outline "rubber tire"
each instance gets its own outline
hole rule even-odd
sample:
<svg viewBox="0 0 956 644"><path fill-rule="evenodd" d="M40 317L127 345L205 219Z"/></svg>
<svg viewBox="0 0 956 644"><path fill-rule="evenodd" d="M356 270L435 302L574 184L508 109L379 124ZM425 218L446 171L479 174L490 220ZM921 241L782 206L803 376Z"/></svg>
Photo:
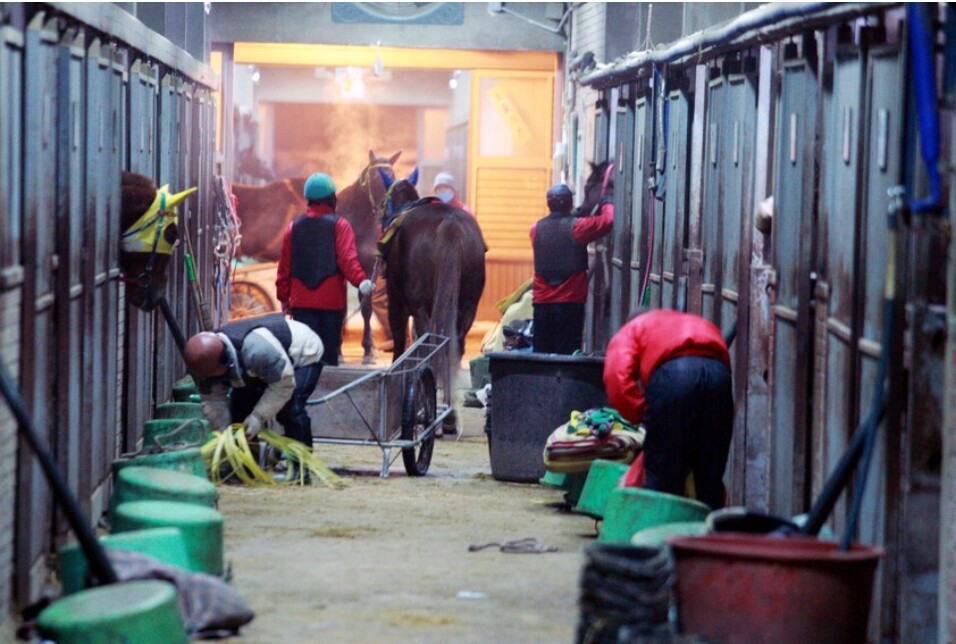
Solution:
<svg viewBox="0 0 956 644"><path fill-rule="evenodd" d="M403 406L401 433L401 440L417 440L425 429L433 423L437 415L437 391L434 373L428 365L420 368L415 376L408 385ZM428 439L420 442L417 447L402 448L402 456L406 472L410 476L425 476L429 467L433 451L435 438L433 433Z"/></svg>
<svg viewBox="0 0 956 644"><path fill-rule="evenodd" d="M234 282L230 291L230 321L270 313L276 310L271 299L266 291L259 286L249 282Z"/></svg>

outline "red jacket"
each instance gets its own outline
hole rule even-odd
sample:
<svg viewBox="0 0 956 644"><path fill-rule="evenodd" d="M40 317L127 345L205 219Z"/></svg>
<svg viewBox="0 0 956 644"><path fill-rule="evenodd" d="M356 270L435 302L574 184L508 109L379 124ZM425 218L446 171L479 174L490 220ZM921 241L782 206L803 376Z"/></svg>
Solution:
<svg viewBox="0 0 956 644"><path fill-rule="evenodd" d="M636 317L624 325L613 337L608 344L605 357L603 377L609 403L629 421L636 424L642 420L647 404L643 391L654 371L660 364L674 358L686 356L712 357L720 360L730 367L729 353L720 331L713 323L701 317L671 310L652 310Z"/></svg>
<svg viewBox="0 0 956 644"><path fill-rule="evenodd" d="M568 279L558 285L552 286L541 275L535 274L533 286L533 304L574 303L586 303L588 293L588 277L586 271L580 271L571 275ZM614 215L614 204L609 202L601 206L600 213L596 216L590 217L578 217L574 225L572 232L574 239L580 244L585 245L602 237L610 231L613 225ZM530 228L530 237L533 245L536 235L537 222Z"/></svg>
<svg viewBox="0 0 956 644"><path fill-rule="evenodd" d="M474 217L475 216L471 209L462 201L457 197L453 197L449 204L458 208L466 212Z"/></svg>
<svg viewBox="0 0 956 644"><path fill-rule="evenodd" d="M292 254L291 233L294 221L289 224L285 231L277 269L276 294L284 309L289 308L305 308L331 310L344 310L346 306L346 279L356 287L367 277L358 260L354 232L350 223L342 217L338 217L335 228L335 244L336 262L340 271L324 280L317 288L311 290L291 274L291 264ZM316 217L334 212L327 204L308 207L307 216Z"/></svg>

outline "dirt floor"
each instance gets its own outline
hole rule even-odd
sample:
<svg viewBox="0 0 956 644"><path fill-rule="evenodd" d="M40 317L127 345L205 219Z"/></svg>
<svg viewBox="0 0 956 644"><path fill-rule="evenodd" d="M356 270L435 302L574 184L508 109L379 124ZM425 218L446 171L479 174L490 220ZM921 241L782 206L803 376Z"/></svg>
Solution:
<svg viewBox="0 0 956 644"><path fill-rule="evenodd" d="M577 603L579 576L584 560L583 549L595 539L594 520L564 511L562 491L540 485L500 482L492 478L482 409L464 408L461 413L462 438L437 440L430 470L424 478L407 477L400 458L391 465L389 478L380 478L381 452L377 447L316 445L316 454L347 478L347 488L336 491L315 483L308 487L269 489L222 486L220 508L225 517L225 554L233 569L234 583L257 614L235 642L572 642L578 616ZM557 551L535 554L502 552L497 546L470 552L469 546L520 539L532 536Z"/></svg>

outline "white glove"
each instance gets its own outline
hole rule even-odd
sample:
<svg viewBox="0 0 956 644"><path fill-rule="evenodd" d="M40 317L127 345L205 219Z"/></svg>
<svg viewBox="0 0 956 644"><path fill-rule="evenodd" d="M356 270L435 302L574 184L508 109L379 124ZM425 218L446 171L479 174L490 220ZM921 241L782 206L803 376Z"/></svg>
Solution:
<svg viewBox="0 0 956 644"><path fill-rule="evenodd" d="M244 420L244 429L246 438L250 440L256 436L263 429L263 421L256 413L252 413Z"/></svg>
<svg viewBox="0 0 956 644"><path fill-rule="evenodd" d="M204 415L209 422L212 430L220 430L225 428L231 424L231 415L227 404L219 401L202 401L202 410Z"/></svg>
<svg viewBox="0 0 956 644"><path fill-rule="evenodd" d="M364 298L369 296L373 290L373 285L370 279L365 279L359 284L358 289L360 296Z"/></svg>

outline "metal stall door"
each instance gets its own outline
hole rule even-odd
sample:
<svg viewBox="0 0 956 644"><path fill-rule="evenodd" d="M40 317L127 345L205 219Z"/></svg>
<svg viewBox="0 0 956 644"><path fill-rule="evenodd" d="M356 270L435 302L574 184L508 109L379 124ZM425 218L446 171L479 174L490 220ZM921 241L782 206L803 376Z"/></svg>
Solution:
<svg viewBox="0 0 956 644"><path fill-rule="evenodd" d="M687 179L693 103L688 93L691 86L689 78L690 71L682 69L670 73L667 80L668 124L663 134L666 145L664 156L665 169L658 179L658 193L664 200L658 205L662 210L662 227L661 264L662 286L661 307L686 311L687 279L683 269L682 253L686 240L686 221L689 190Z"/></svg>
<svg viewBox="0 0 956 644"><path fill-rule="evenodd" d="M125 450L134 451L142 435L144 425L156 402L154 389L155 359L155 324L160 315L126 306L127 319L125 345L126 366L125 391ZM141 61L136 61L130 66L128 127L129 135L129 170L156 180L157 161L156 154L157 84L155 70L149 65Z"/></svg>
<svg viewBox="0 0 956 644"><path fill-rule="evenodd" d="M108 332L104 345L107 395L107 401L114 401L106 411L105 448L112 458L125 450L125 435L126 384L129 373L129 363L125 352L127 308L119 268L121 196L120 182L107 179L101 189L107 215L106 240L104 255L108 272L106 311L108 317L104 325ZM106 125L108 132L106 153L109 157L109 166L118 172L129 167L129 132L127 107L129 95L128 51L111 46L107 54L112 59L109 71L110 90Z"/></svg>
<svg viewBox="0 0 956 644"><path fill-rule="evenodd" d="M88 420L83 439L87 450L86 461L90 490L91 517L100 516L106 509L106 492L103 485L109 476L111 462L116 452L117 373L116 368L118 284L111 259L115 258L119 240L119 208L111 208L111 196L119 182L120 167L116 147L117 96L112 83L112 48L95 38L88 47L86 58L86 81L87 121L85 150L86 156L86 196L84 226L85 247L83 269L83 287L87 295L83 318L83 369L86 376L85 394L82 399L83 417Z"/></svg>
<svg viewBox="0 0 956 644"><path fill-rule="evenodd" d="M737 338L730 351L734 384L735 417L734 422L734 439L727 467L732 498L741 499L759 496L760 479L755 477L756 485L748 486L748 472L751 468L762 469L764 454L748 448L750 441L747 423L747 386L750 368L748 335L749 319L749 284L752 237L753 169L757 114L756 59L747 51L722 60L723 82L720 96L713 96L712 106L720 113L719 125L713 162L717 184L713 197L718 200L716 221L704 221L705 230L717 228L710 238L717 242L707 263L714 272L714 296L713 321L725 334L736 322ZM752 430L761 435L765 433L765 426L757 426ZM713 104L723 100L722 108ZM763 441L755 437L757 445Z"/></svg>
<svg viewBox="0 0 956 644"><path fill-rule="evenodd" d="M589 246L590 279L589 284L589 299L586 308L583 347L585 352L603 351L610 337L608 331L609 302L608 294L608 254L614 235L612 231L611 240L606 237ZM609 105L615 101L616 89L606 91L594 108L593 141L593 162L614 161L613 150L610 139L611 121L615 114L609 110ZM615 191L615 209L620 198Z"/></svg>
<svg viewBox="0 0 956 644"><path fill-rule="evenodd" d="M197 258L199 272L197 279L206 302L210 309L213 326L219 325L226 320L220 313L224 305L225 285L228 275L223 273L217 252L225 252L225 248L217 248L216 226L218 217L215 195L212 189L214 178L213 158L215 105L210 92L205 89L197 89L193 97L193 118L196 126L191 128L193 169L189 183L199 187L196 214L192 219L193 243Z"/></svg>
<svg viewBox="0 0 956 644"><path fill-rule="evenodd" d="M21 255L22 229L22 180L23 70L24 40L23 31L3 24L0 28L0 359L12 379L18 379L21 354L20 318L23 304L24 272ZM16 486L16 470L18 446L16 421L6 404L0 404L0 462L5 464L0 474L0 486L9 492L0 500L0 551L7 554L0 559L0 610L9 615L15 560L13 556L16 527L31 514L31 508L15 504L19 499L12 492Z"/></svg>
<svg viewBox="0 0 956 644"><path fill-rule="evenodd" d="M662 259L665 227L663 193L657 194L657 181L664 169L663 149L666 136L663 131L663 115L667 98L662 94L667 91L662 85L662 76L655 74L652 90L648 95L651 107L648 113L646 132L647 146L645 150L646 168L641 194L643 195L646 229L642 236L646 238L642 245L647 249L637 304L657 308L662 308L663 264Z"/></svg>
<svg viewBox="0 0 956 644"><path fill-rule="evenodd" d="M46 21L42 11L31 22L25 33L24 122L24 141L23 260L25 272L21 335L22 358L21 386L28 412L32 415L41 443L54 445L55 403L55 323L56 203L55 176L56 170L57 47L59 38L56 20ZM16 596L18 603L25 604L37 600L47 574L45 555L50 549L52 499L42 472L31 450L22 443L19 452L17 486L17 521L15 555Z"/></svg>
<svg viewBox="0 0 956 644"><path fill-rule="evenodd" d="M631 204L629 212L630 218L628 288L622 295L625 306L622 312L621 325L642 305L655 306L655 299L645 297L645 275L650 272L648 246L652 229L649 220L651 204L647 189L647 179L653 174L652 157L654 118L654 92L645 81L635 87L632 148L629 177Z"/></svg>
<svg viewBox="0 0 956 644"><path fill-rule="evenodd" d="M176 193L189 187L184 184L184 153L182 120L184 107L183 84L181 79L171 74L167 74L162 77L159 89L159 146L157 151L159 159L158 185L169 184L171 192ZM155 318L156 349L155 400L159 402L170 398L174 381L183 370L181 358L173 337L162 316L157 314ZM186 324L188 286L185 265L184 223L186 219L187 203L176 208L179 215L179 240L167 268L168 277L166 296L176 321L185 334Z"/></svg>
<svg viewBox="0 0 956 644"><path fill-rule="evenodd" d="M863 62L856 44L840 43L832 56L832 82L824 94L823 152L821 167L823 173L819 230L823 250L818 256L822 258L815 294L816 301L812 443L813 457L813 498L817 497L825 479L845 450L850 432L857 420L854 401L857 395L855 385L853 320L859 190L858 179ZM833 528L839 532L845 525L845 496L840 499L833 512Z"/></svg>
<svg viewBox="0 0 956 644"><path fill-rule="evenodd" d="M637 156L634 144L636 114L636 88L631 85L621 86L616 109L616 134L615 141L614 198L615 216L609 253L609 288L610 312L608 323L609 337L614 335L624 322L629 304L631 249L634 242L633 213L634 204L639 202L639 195L634 195L633 165Z"/></svg>
<svg viewBox="0 0 956 644"><path fill-rule="evenodd" d="M887 217L891 201L889 190L902 182L901 138L903 119L900 88L905 86L902 57L896 43L869 49L867 58L864 155L862 161L864 179L862 216L859 225L857 274L854 286L858 308L856 354L858 381L855 417L860 420L867 416L878 385L876 381L880 356L884 349L890 351L890 373L898 374L902 366L898 354L901 347L882 347L884 289L889 248ZM901 487L899 407L887 413L881 424L869 470L858 526L859 541L869 544L887 545L888 555L878 568L871 623L883 622L882 633L898 619L900 586L910 582L922 583L918 573L911 579L899 578L900 567L905 570L912 564L923 573L933 574L938 565L938 488L920 488L920 480ZM927 608L935 612L935 599L911 587L904 601L916 598L923 606L909 632L899 641L931 641L935 636L935 620L923 619ZM932 459L932 434L939 426L921 424L905 434L916 451L925 448ZM934 367L913 377L914 384L924 377L939 377L935 391L942 392L942 365L939 361ZM908 499L916 500L916 514L907 513L908 505L900 497L900 490L906 488L915 491ZM892 543L907 533L911 542L904 553L892 547L906 542ZM917 404L933 407L932 396L928 395ZM897 260L895 275L900 275L905 262ZM922 506L935 508L920 517ZM902 314L902 307L898 307L897 320ZM876 606L882 607L879 620ZM895 291L900 294L899 279Z"/></svg>
<svg viewBox="0 0 956 644"><path fill-rule="evenodd" d="M214 190L201 190L194 206L189 207L193 244L199 272L197 280L215 327L225 321L218 315L224 303L225 285L228 275L220 271L221 267L216 253L217 247L216 228L217 214ZM191 95L188 130L190 134L189 148L188 181L189 186L212 186L214 174L212 150L215 142L209 135L216 133L212 125L216 112L209 90L196 87ZM220 251L225 252L224 246Z"/></svg>
<svg viewBox="0 0 956 644"><path fill-rule="evenodd" d="M89 514L90 476L87 447L89 443L89 417L85 416L82 400L88 387L88 373L83 368L83 314L87 298L82 277L85 191L85 134L86 112L84 85L85 59L84 34L69 31L64 34L59 47L58 75L59 83L57 109L58 168L56 175L56 253L57 257L56 282L56 404L56 421L53 437L58 462L67 483L76 496L82 510ZM65 541L70 528L64 517L59 515L56 527L57 541Z"/></svg>
<svg viewBox="0 0 956 644"><path fill-rule="evenodd" d="M780 90L778 98L774 154L773 194L775 210L772 223L772 261L776 276L771 305L772 325L770 368L769 509L779 515L790 516L805 511L809 500L807 449L809 411L808 398L812 363L806 358L812 354L811 261L814 245L814 195L816 184L815 164L817 123L818 79L814 65L815 57L808 59L807 52L816 47L816 40L803 41L799 51L796 43L782 45L782 60L779 66Z"/></svg>
<svg viewBox="0 0 956 644"><path fill-rule="evenodd" d="M722 224L723 194L728 188L722 185L722 164L725 145L723 139L727 137L727 125L724 121L725 99L727 80L721 73L721 68L713 64L707 67L709 75L704 144L703 183L700 226L701 234L701 248L703 256L701 294L701 315L719 325L719 307L717 303L721 265L720 246Z"/></svg>

